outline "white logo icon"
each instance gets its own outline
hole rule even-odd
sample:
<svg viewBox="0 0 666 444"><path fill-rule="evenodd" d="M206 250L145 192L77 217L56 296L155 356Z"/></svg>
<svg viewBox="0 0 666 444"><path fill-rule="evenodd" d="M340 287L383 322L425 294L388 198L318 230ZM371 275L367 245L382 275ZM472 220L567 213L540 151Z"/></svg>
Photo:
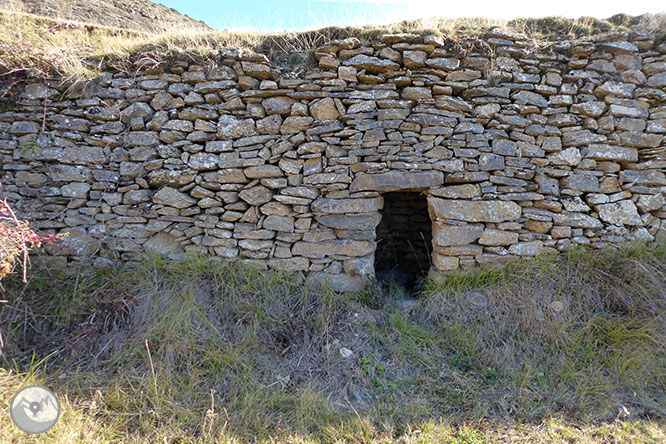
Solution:
<svg viewBox="0 0 666 444"><path fill-rule="evenodd" d="M18 428L27 433L34 434L42 433L50 429L57 422L60 412L60 408L59 403L53 392L46 388L41 386L34 385L23 388L19 391L12 400L10 408L11 418Z"/></svg>

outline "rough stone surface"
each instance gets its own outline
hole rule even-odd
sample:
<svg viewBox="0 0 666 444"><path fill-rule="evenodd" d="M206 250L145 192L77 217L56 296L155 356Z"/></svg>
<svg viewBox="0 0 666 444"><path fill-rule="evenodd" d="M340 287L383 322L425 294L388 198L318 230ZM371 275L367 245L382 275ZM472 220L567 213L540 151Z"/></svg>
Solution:
<svg viewBox="0 0 666 444"><path fill-rule="evenodd" d="M478 201L456 200L446 200L432 197L428 197L428 201L435 218L457 220L469 222L502 222L516 220L521 216L521 207L517 204L513 202L497 201Z"/></svg>
<svg viewBox="0 0 666 444"><path fill-rule="evenodd" d="M511 245L517 243L519 238L518 233L507 231L498 230L489 228L484 230L479 240L479 244L488 246Z"/></svg>
<svg viewBox="0 0 666 444"><path fill-rule="evenodd" d="M312 117L316 120L335 119L340 116L340 114L335 105L333 99L329 98L324 98L310 105L310 110Z"/></svg>
<svg viewBox="0 0 666 444"><path fill-rule="evenodd" d="M618 202L605 204L598 206L599 216L603 221L616 225L641 225L641 219L637 211L635 204L630 200L623 200Z"/></svg>
<svg viewBox="0 0 666 444"><path fill-rule="evenodd" d="M358 199L319 199L313 202L311 206L313 212L322 214L325 213L336 214L359 213L375 212L379 210L383 207L383 198L360 198Z"/></svg>
<svg viewBox="0 0 666 444"><path fill-rule="evenodd" d="M666 230L666 64L659 34L618 32L611 36L591 36L584 42L559 42L545 46L517 33L494 29L484 36L494 55L482 44L457 52L439 37L408 34L384 35L374 44L353 39L339 40L315 50L318 68L272 67L265 56L222 48L214 66L176 54L170 63L146 69L107 72L82 91L66 83L23 80L15 95L0 97L0 195L42 231L71 233L61 247L45 249L54 263L70 264L91 253L133 261L140 248L175 257L183 253L208 254L304 273L311 282L327 282L338 289L359 289L374 277L376 241L384 242L381 221L393 217L383 202L395 202L385 193L404 192L403 198L426 199L416 222L403 222L404 230L431 229L433 242L428 249L433 274L496 264L508 258L565 251L575 244L603 247L637 239L650 240Z"/></svg>
<svg viewBox="0 0 666 444"><path fill-rule="evenodd" d="M628 162L636 162L638 159L638 151L636 148L615 146L596 144L590 145L582 151L585 157L596 160L606 160Z"/></svg>
<svg viewBox="0 0 666 444"><path fill-rule="evenodd" d="M374 213L366 215L346 215L342 214L338 215L334 214L329 214L316 217L316 221L321 225L337 229L350 230L367 230L374 229L379 224L381 217L379 213Z"/></svg>
<svg viewBox="0 0 666 444"><path fill-rule="evenodd" d="M483 227L479 226L461 226L441 225L437 225L433 235L434 242L438 245L443 247L469 244L480 238L483 232Z"/></svg>
<svg viewBox="0 0 666 444"><path fill-rule="evenodd" d="M251 205L257 206L269 202L272 198L273 194L270 189L260 185L249 189L243 190L239 193L239 197L246 202Z"/></svg>
<svg viewBox="0 0 666 444"><path fill-rule="evenodd" d="M404 190L421 189L438 186L442 184L444 180L444 174L438 171L414 172L408 172L391 171L386 173L376 174L365 174L361 173L356 176L350 187L351 192L371 190L383 192L395 190Z"/></svg>
<svg viewBox="0 0 666 444"><path fill-rule="evenodd" d="M191 207L197 203L196 199L175 189L168 187L163 187L152 196L152 200L157 204L165 205L181 209Z"/></svg>

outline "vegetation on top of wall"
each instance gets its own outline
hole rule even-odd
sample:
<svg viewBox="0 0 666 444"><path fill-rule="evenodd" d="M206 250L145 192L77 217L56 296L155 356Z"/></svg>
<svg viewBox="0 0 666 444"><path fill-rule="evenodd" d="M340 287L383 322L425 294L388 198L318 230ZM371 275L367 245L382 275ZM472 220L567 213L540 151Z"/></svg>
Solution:
<svg viewBox="0 0 666 444"><path fill-rule="evenodd" d="M0 307L0 327L3 333L2 367L13 372L0 371L0 399L3 406L23 384L40 383L54 388L66 408L59 424L45 436L59 442L170 442L415 442L609 442L663 442L666 411L666 245L663 241L617 249L597 250L577 249L566 254L512 262L503 267L455 273L443 282L428 285L419 299L411 299L396 287L346 294L308 287L296 276L200 256L177 262L151 256L137 268L81 270L75 279L61 272L32 270L28 284L9 280ZM22 443L20 433L6 420L0 428L0 435Z"/></svg>
<svg viewBox="0 0 666 444"><path fill-rule="evenodd" d="M57 13L46 7L26 10L48 16L16 11L5 7L0 10L0 74L11 73L36 77L45 76L63 77L72 80L94 78L110 60L162 59L168 52L183 52L214 58L222 47L237 47L265 54L276 65L286 65L308 61L308 52L335 39L356 37L362 40L375 41L383 34L397 33L436 34L458 38L479 36L492 27L505 27L539 40L556 40L577 38L609 31L644 30L656 30L664 27L664 14L633 17L621 14L604 20L587 17L572 19L557 17L534 19L499 20L484 18L472 18L412 20L384 26L332 27L311 31L270 34L253 31L235 32L213 30L186 17L176 24L172 16L157 14L150 22L150 28L124 24L120 13L111 21L96 20L89 14L74 14L67 18L67 14ZM99 25L100 22L111 23L114 27Z"/></svg>

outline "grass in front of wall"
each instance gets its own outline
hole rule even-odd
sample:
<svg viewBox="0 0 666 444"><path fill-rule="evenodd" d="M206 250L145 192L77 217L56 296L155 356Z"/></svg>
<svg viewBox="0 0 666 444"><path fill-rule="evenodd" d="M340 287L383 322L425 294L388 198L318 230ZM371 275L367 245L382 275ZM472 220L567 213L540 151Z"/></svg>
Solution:
<svg viewBox="0 0 666 444"><path fill-rule="evenodd" d="M406 33L443 35L461 42L463 49L476 36L495 26L506 27L536 39L553 40L583 37L603 32L636 29L663 29L665 15L646 15L635 17L620 14L606 20L584 17L575 20L558 17L531 19L499 20L484 18L439 18L405 21L385 26L331 27L310 31L268 34L255 31L234 32L209 30L199 24L174 26L169 22L155 22L151 32L109 27L0 9L0 74L12 73L34 77L56 77L72 81L94 78L107 63L118 69L131 69L132 64L146 65L162 63L172 53L188 53L213 63L222 47L238 47L266 54L273 63L280 65L293 65L309 61L308 53L336 38L357 37L362 40L377 41L381 35L389 33Z"/></svg>
<svg viewBox="0 0 666 444"><path fill-rule="evenodd" d="M344 442L440 442L463 443L500 442L664 442L666 435L666 245L662 242L604 251L576 250L565 255L511 262L504 267L453 274L440 283L429 283L415 304L405 304L403 292L378 288L348 295L305 286L297 276L204 257L191 257L179 262L149 256L139 267L81 272L74 281L55 271L34 271L27 286L14 279L5 283L0 319L4 344L0 380L3 415L8 415L7 404L19 387L35 382L53 387L65 408L61 420L46 436L56 442L274 442L321 443ZM31 442L6 420L0 427L1 442ZM346 348L354 354L343 358Z"/></svg>

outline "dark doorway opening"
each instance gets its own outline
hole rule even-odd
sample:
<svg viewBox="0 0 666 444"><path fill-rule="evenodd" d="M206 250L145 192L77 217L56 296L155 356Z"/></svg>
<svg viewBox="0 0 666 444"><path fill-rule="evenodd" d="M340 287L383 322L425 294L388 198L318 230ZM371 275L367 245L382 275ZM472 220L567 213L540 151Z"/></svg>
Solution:
<svg viewBox="0 0 666 444"><path fill-rule="evenodd" d="M418 291L422 281L429 271L431 260L432 237L431 226L426 197L417 192L391 192L383 194L384 207L380 224L376 227L377 247L375 254L375 273L378 281L385 283L396 282L412 293Z"/></svg>

